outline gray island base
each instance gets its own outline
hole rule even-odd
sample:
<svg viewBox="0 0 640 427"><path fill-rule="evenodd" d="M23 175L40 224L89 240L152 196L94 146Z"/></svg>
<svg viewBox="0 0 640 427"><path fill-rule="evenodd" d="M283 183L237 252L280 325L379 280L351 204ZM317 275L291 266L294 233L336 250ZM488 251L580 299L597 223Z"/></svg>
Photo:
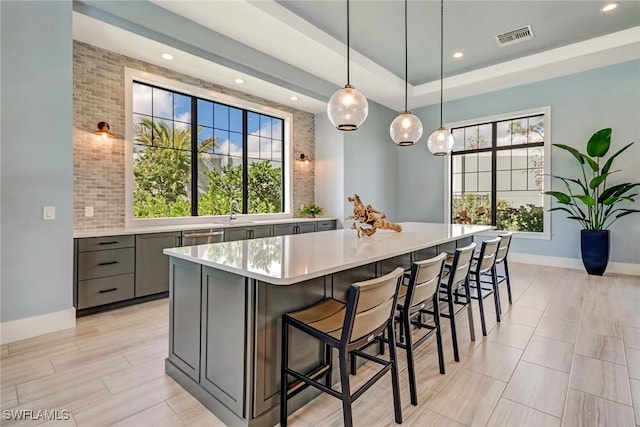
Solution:
<svg viewBox="0 0 640 427"><path fill-rule="evenodd" d="M166 372L228 426L271 427L279 422L280 321L283 313L301 309L328 297L344 301L351 283L383 275L400 266L408 268L412 261L434 256L440 252L469 244L475 234L486 232L491 227L420 223L402 223L403 232L381 231L370 237L358 239L354 231L350 229L167 249L163 252L170 257L170 296L169 355L166 361ZM322 357L321 347L314 339L292 330L289 365L298 371L307 372L319 367ZM309 389L290 400L289 408L292 413L318 395L317 390Z"/></svg>

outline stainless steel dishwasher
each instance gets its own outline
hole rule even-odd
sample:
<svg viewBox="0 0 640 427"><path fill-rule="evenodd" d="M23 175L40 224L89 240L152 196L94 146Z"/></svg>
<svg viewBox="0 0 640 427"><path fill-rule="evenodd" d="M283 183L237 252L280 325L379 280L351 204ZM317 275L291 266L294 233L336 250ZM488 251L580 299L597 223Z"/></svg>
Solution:
<svg viewBox="0 0 640 427"><path fill-rule="evenodd" d="M223 242L224 240L224 231L221 229L202 229L196 230L184 231L182 235L182 246L188 246L204 244Z"/></svg>

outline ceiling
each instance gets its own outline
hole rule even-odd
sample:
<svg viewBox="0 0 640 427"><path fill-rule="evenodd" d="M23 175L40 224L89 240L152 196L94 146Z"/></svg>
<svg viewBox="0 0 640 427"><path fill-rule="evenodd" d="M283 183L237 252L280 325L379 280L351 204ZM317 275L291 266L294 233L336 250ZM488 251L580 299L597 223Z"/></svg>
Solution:
<svg viewBox="0 0 640 427"><path fill-rule="evenodd" d="M74 6L74 38L229 87L236 76L242 75L246 82L240 90L313 112L322 111L330 94L346 82L346 2L329 0L265 0L179 1L154 0L150 2L130 1L75 1ZM444 47L445 93L447 99L462 97L623 61L640 58L640 1L621 1L620 8L608 13L601 12L602 1L524 1L449 1L445 2ZM370 98L397 111L402 109L404 82L404 2L400 0L351 0L351 82ZM440 1L412 0L408 2L409 66L409 106L413 108L437 102L439 95L439 23ZM498 46L495 35L531 24L534 40L503 47ZM176 60L169 62L159 59L159 52L173 53ZM460 60L451 56L456 49L465 53ZM295 94L299 99L294 102L289 97Z"/></svg>

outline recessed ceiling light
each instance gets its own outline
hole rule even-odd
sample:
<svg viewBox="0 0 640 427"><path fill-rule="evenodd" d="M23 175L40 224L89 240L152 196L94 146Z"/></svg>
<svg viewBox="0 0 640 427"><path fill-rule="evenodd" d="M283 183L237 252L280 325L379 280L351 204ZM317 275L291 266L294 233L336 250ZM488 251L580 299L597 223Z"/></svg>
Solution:
<svg viewBox="0 0 640 427"><path fill-rule="evenodd" d="M237 78L233 81L236 81L234 82L238 84L242 84L246 81L245 80L241 78Z"/></svg>
<svg viewBox="0 0 640 427"><path fill-rule="evenodd" d="M610 2L602 7L601 10L603 12L609 12L617 8L620 4L619 2Z"/></svg>
<svg viewBox="0 0 640 427"><path fill-rule="evenodd" d="M168 60L173 60L174 58L172 54L168 53L162 53L161 56L163 59Z"/></svg>
<svg viewBox="0 0 640 427"><path fill-rule="evenodd" d="M453 57L457 59L462 58L464 55L465 54L461 51L457 51L453 53Z"/></svg>
<svg viewBox="0 0 640 427"><path fill-rule="evenodd" d="M299 98L296 96L291 96L290 99L292 101L297 101Z"/></svg>

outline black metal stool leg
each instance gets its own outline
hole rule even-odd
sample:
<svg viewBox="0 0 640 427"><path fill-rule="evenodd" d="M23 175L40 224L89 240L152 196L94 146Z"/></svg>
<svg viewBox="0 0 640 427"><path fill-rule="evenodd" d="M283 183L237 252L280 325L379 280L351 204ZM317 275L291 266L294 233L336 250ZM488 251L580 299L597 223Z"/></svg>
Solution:
<svg viewBox="0 0 640 427"><path fill-rule="evenodd" d="M467 310L470 332L470 337L471 341L475 341L475 330L472 305L472 300L470 292L470 286L468 276L463 284L467 301Z"/></svg>
<svg viewBox="0 0 640 427"><path fill-rule="evenodd" d="M508 294L509 304L512 304L512 297L511 288L510 277L508 269L507 259L505 258L503 261L504 267L507 290Z"/></svg>
<svg viewBox="0 0 640 427"><path fill-rule="evenodd" d="M288 366L288 349L289 345L288 340L288 325L283 317L282 326L281 355L281 367L280 390L280 423L281 427L287 427L288 406L287 395L288 384L287 379L286 369Z"/></svg>
<svg viewBox="0 0 640 427"><path fill-rule="evenodd" d="M497 323L501 321L501 303L499 293L498 284L496 276L497 276L497 272L495 266L490 270L493 292L494 302L495 306Z"/></svg>
<svg viewBox="0 0 640 427"><path fill-rule="evenodd" d="M347 364L348 355L345 349L340 348L339 353L340 375L341 379L342 395L341 397L343 409L343 419L345 427L353 427L351 403L351 397L349 381L349 374ZM352 353L351 358L355 357Z"/></svg>
<svg viewBox="0 0 640 427"><path fill-rule="evenodd" d="M439 366L439 370L441 374L445 374L445 367L444 360L442 339L441 330L440 317L439 310L434 309L433 312L434 323L436 328L436 339L438 355ZM434 301L437 297L437 292L434 296ZM434 306L436 305L434 302Z"/></svg>
<svg viewBox="0 0 640 427"><path fill-rule="evenodd" d="M450 291L448 294L448 306L451 332L453 344L454 358L455 361L458 362L460 361L458 346L457 339L457 334L455 322L455 313L453 303L453 296Z"/></svg>
<svg viewBox="0 0 640 427"><path fill-rule="evenodd" d="M392 386L394 405L394 414L396 423L401 424L402 422L402 413L400 393L399 379L397 361L397 354L395 340L389 339L388 341L391 366ZM392 336L393 330L393 326L390 321L387 328L388 330L389 336Z"/></svg>
<svg viewBox="0 0 640 427"><path fill-rule="evenodd" d="M415 367L414 365L412 337L410 331L410 322L409 315L407 311L403 311L401 320L404 324L407 331L405 343L406 349L407 363L407 367L409 379L410 396L412 405L417 406L417 391L415 373Z"/></svg>
<svg viewBox="0 0 640 427"><path fill-rule="evenodd" d="M479 307L481 322L483 336L487 335L485 319L484 314L483 300L482 293L481 283L479 275L476 275L475 279L476 283L476 287L478 295L478 299Z"/></svg>
<svg viewBox="0 0 640 427"><path fill-rule="evenodd" d="M332 386L332 374L333 366L332 347L327 344L324 344L325 348L325 364L328 365L328 370L325 379L325 384L327 388L331 388Z"/></svg>

